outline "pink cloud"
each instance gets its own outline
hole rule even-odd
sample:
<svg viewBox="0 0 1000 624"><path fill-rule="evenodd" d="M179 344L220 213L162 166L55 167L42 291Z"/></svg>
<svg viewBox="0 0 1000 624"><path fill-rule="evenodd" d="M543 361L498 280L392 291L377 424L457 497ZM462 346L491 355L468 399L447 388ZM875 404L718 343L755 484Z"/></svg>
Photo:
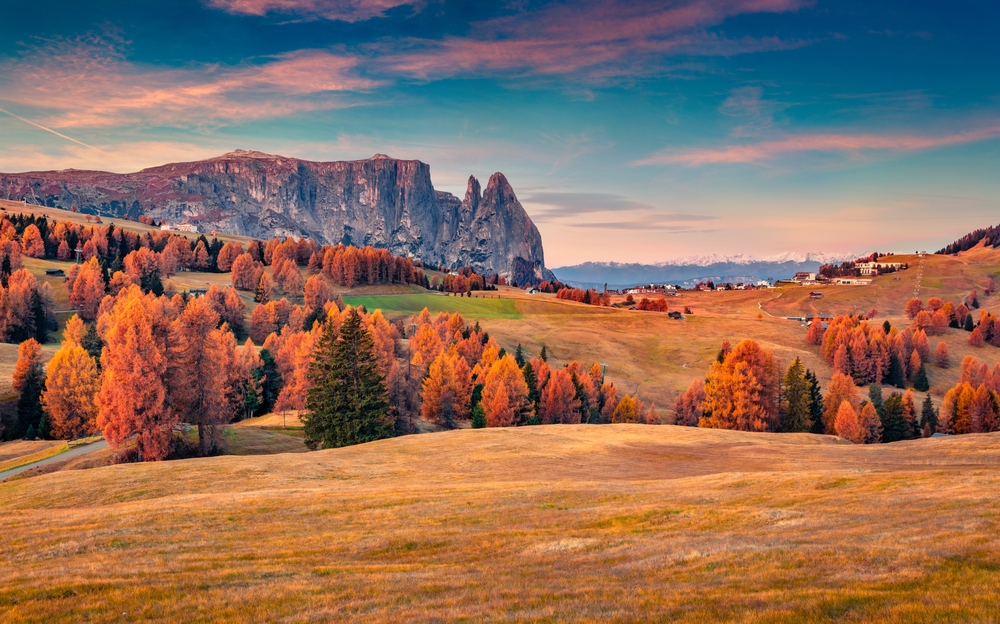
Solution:
<svg viewBox="0 0 1000 624"><path fill-rule="evenodd" d="M874 152L911 152L1000 138L1000 125L993 125L966 132L939 136L926 136L910 134L808 134L742 145L734 145L717 148L702 148L661 152L634 162L633 165L648 165L679 164L693 166L751 163L770 160L789 154L812 152L859 156Z"/></svg>
<svg viewBox="0 0 1000 624"><path fill-rule="evenodd" d="M418 7L423 3L412 0L206 0L209 6L232 13L261 16L271 13L282 13L314 18L352 22L363 21L383 15L387 10L404 5L414 5Z"/></svg>
<svg viewBox="0 0 1000 624"><path fill-rule="evenodd" d="M373 48L384 56L379 63L385 70L425 79L498 70L547 75L571 73L586 70L591 77L604 79L626 71L632 75L662 71L663 63L655 58L667 55L728 55L801 46L803 42L766 38L727 39L705 30L733 16L750 13L795 11L808 4L808 0L680 0L668 3L658 2L629 3L616 1L595 0L590 2L561 3L472 25L470 37L446 37L440 41L410 39L401 51L396 44L383 44Z"/></svg>
<svg viewBox="0 0 1000 624"><path fill-rule="evenodd" d="M25 59L0 65L0 89L6 101L22 109L33 109L43 116L47 124L59 128L104 126L127 123L188 124L237 121L280 116L303 111L329 109L350 105L342 97L375 88L380 82L359 76L359 59L324 51L302 51L269 58L258 64L227 65L200 65L178 68L142 65L129 62L113 43L99 38L82 41L57 43L36 51Z"/></svg>

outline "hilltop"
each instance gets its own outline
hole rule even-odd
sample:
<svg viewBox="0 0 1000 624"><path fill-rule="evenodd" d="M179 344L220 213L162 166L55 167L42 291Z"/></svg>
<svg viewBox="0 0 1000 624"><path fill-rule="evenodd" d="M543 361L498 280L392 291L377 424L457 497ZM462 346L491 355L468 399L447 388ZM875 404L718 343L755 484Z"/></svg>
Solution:
<svg viewBox="0 0 1000 624"><path fill-rule="evenodd" d="M671 427L565 425L427 434L308 454L210 458L65 472L0 484L0 507L5 518L5 547L0 555L0 619L7 621L74 621L96 618L216 620L349 619L353 621L506 620L806 620L833 619L895 621L990 620L1000 616L993 593L998 549L994 466L1000 459L998 434L858 447L827 436L759 434Z"/></svg>

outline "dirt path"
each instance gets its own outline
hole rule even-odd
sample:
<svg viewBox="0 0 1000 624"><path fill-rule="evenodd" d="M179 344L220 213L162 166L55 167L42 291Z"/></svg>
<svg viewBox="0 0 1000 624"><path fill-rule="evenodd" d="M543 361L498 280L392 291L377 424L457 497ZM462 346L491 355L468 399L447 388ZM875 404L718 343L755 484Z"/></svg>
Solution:
<svg viewBox="0 0 1000 624"><path fill-rule="evenodd" d="M108 445L104 439L93 443L77 447L60 454L28 464L17 467L0 473L0 481L37 467L59 461L61 461L106 448Z"/></svg>

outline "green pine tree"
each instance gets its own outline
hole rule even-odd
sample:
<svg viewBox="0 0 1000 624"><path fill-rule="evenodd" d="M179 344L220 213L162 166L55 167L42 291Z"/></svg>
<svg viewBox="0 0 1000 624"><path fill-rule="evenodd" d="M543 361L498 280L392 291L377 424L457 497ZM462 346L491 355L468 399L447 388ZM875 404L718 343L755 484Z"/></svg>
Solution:
<svg viewBox="0 0 1000 624"><path fill-rule="evenodd" d="M378 367L371 338L357 310L352 310L337 336L332 323L328 322L314 352L309 374L313 387L307 392L305 421L305 443L312 449L338 447L368 442L393 436L394 424L390 416L385 380Z"/></svg>
<svg viewBox="0 0 1000 624"><path fill-rule="evenodd" d="M868 395L869 399L875 408L881 419L882 416L882 412L884 404L883 400L881 384L875 383L870 384Z"/></svg>
<svg viewBox="0 0 1000 624"><path fill-rule="evenodd" d="M796 358L788 368L784 377L782 385L782 408L780 428L781 432L806 432L810 430L813 424L811 411L810 383L806 378L804 369L799 358Z"/></svg>
<svg viewBox="0 0 1000 624"><path fill-rule="evenodd" d="M530 362L527 362L522 365L522 373L528 388L528 399L531 404L537 406L539 401L539 394L537 380L537 376Z"/></svg>
<svg viewBox="0 0 1000 624"><path fill-rule="evenodd" d="M883 323L883 328L884 332L887 336L890 332L892 327L890 322L886 319Z"/></svg>
<svg viewBox="0 0 1000 624"><path fill-rule="evenodd" d="M16 406L17 412L18 434L23 434L29 439L34 439L38 434L39 426L43 416L43 411L40 400L45 384L44 373L39 366L29 374L25 380L23 388L18 398Z"/></svg>
<svg viewBox="0 0 1000 624"><path fill-rule="evenodd" d="M812 423L810 431L817 434L825 434L825 425L822 418L823 412L823 402L822 389L814 372L807 368L804 376L809 385L810 418Z"/></svg>
<svg viewBox="0 0 1000 624"><path fill-rule="evenodd" d="M932 434L936 432L938 424L938 413L934 406L931 398L928 394L923 402L919 424L922 430L925 430Z"/></svg>
<svg viewBox="0 0 1000 624"><path fill-rule="evenodd" d="M542 345L542 348L539 356L541 360L547 362L548 358L547 350L545 345Z"/></svg>
<svg viewBox="0 0 1000 624"><path fill-rule="evenodd" d="M964 330L971 333L974 329L974 324L971 313L966 316L964 324Z"/></svg>
<svg viewBox="0 0 1000 624"><path fill-rule="evenodd" d="M521 343L518 343L515 353L515 361L519 368L525 366L525 359Z"/></svg>
<svg viewBox="0 0 1000 624"><path fill-rule="evenodd" d="M486 428L486 416L485 411L481 404L482 403L476 403L472 409L471 416L471 427L475 429L478 428Z"/></svg>
<svg viewBox="0 0 1000 624"><path fill-rule="evenodd" d="M96 324L91 323L87 327L87 331L81 342L81 347L92 357L96 359L99 369L100 367L101 355L104 344L102 339L99 336L96 329Z"/></svg>
<svg viewBox="0 0 1000 624"><path fill-rule="evenodd" d="M891 385L898 388L905 388L905 381L902 366L895 350L890 350L890 359L889 372L886 381Z"/></svg>
<svg viewBox="0 0 1000 624"><path fill-rule="evenodd" d="M922 363L916 374L913 385L914 389L923 392L929 391L929 382L924 364Z"/></svg>
<svg viewBox="0 0 1000 624"><path fill-rule="evenodd" d="M274 357L268 349L262 348L259 353L259 355L263 363L259 370L263 379L262 392L262 399L261 412L266 413L272 410L283 387L283 380L279 371Z"/></svg>
<svg viewBox="0 0 1000 624"><path fill-rule="evenodd" d="M912 431L910 426L904 417L904 407L903 398L901 393L893 392L889 398L885 400L879 415L882 425L882 442L890 442L911 439L912 435Z"/></svg>

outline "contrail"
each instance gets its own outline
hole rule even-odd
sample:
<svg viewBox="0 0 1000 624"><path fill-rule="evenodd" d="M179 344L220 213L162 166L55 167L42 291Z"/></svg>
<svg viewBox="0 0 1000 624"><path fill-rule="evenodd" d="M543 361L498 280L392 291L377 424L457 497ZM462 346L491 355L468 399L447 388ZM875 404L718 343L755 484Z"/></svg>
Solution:
<svg viewBox="0 0 1000 624"><path fill-rule="evenodd" d="M45 131L49 132L57 136L85 147L99 151L103 151L98 148L87 144L49 128L17 115L3 108L0 108L0 112L5 113L23 122Z"/></svg>

